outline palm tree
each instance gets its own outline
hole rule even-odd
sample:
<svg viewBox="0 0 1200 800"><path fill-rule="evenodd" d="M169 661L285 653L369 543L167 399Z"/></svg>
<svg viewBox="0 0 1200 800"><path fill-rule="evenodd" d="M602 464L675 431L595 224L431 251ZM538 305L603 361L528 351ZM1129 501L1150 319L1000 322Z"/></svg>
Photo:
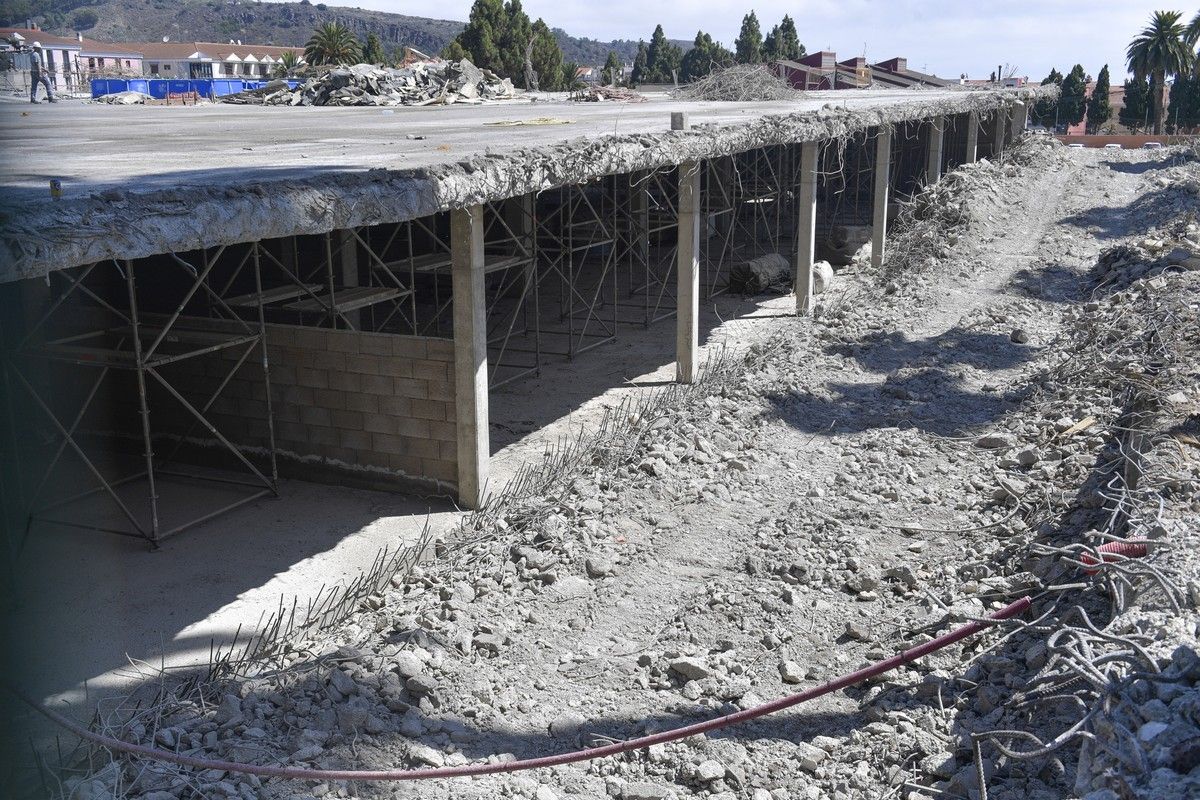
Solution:
<svg viewBox="0 0 1200 800"><path fill-rule="evenodd" d="M283 78L291 74L300 65L300 60L294 51L288 50L282 54L274 69L274 76L277 78Z"/></svg>
<svg viewBox="0 0 1200 800"><path fill-rule="evenodd" d="M359 41L347 27L336 21L323 24L315 30L305 47L305 60L312 65L327 64L356 63L361 59L361 49Z"/></svg>
<svg viewBox="0 0 1200 800"><path fill-rule="evenodd" d="M1185 42L1191 47L1196 47L1200 41L1200 11L1198 11L1188 25L1185 34ZM1197 77L1200 77L1200 49L1193 56L1193 68Z"/></svg>
<svg viewBox="0 0 1200 800"><path fill-rule="evenodd" d="M1154 132L1161 135L1164 113L1163 91L1167 75L1178 75L1190 68L1194 55L1185 40L1187 29L1182 22L1182 13L1174 11L1157 11L1152 16L1149 25L1130 44L1127 50L1128 69L1140 80L1150 76L1153 95L1154 123Z"/></svg>

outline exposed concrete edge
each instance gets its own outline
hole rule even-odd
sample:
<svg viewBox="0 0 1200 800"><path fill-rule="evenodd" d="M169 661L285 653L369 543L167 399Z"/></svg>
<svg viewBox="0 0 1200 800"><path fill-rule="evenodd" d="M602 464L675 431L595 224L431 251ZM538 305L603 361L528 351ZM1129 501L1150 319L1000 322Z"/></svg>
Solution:
<svg viewBox="0 0 1200 800"><path fill-rule="evenodd" d="M294 235L317 234L349 227L400 222L443 211L589 181L605 175L670 167L681 162L725 156L765 146L831 139L859 133L873 127L972 111L984 113L1034 100L1054 87L1029 87L1020 89L965 91L958 97L924 101L916 90L912 98L881 109L846 111L830 104L815 112L765 115L737 125L699 126L690 131L611 136L569 141L554 146L477 156L467 161L413 170L355 170L298 181L253 181L221 187L186 187L142 193L125 192L116 202L94 195L24 209L20 217L8 212L0 222L0 283L45 276L50 272L109 259L130 259Z"/></svg>

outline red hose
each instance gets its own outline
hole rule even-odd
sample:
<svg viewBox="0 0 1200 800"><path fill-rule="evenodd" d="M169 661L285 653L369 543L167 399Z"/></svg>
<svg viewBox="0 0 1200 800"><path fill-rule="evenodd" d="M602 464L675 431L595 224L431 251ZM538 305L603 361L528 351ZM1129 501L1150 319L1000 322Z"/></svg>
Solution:
<svg viewBox="0 0 1200 800"><path fill-rule="evenodd" d="M487 775L556 766L615 755L661 743L674 741L761 717L850 686L908 663L975 634L988 627L988 622L972 621L962 627L884 660L816 687L745 710L686 726L600 747L543 757L515 761L413 770L340 770L258 765L198 758L148 746L130 743L89 731L73 721L33 700L5 682L4 686L27 705L79 737L111 750L194 768L290 779L313 780L403 781ZM1032 601L1026 596L989 616L988 620L1001 621L1022 613L1030 607Z"/></svg>
<svg viewBox="0 0 1200 800"><path fill-rule="evenodd" d="M1140 558L1146 556L1148 550L1146 540L1128 540L1104 543L1095 549L1101 554L1099 560L1090 552L1083 553L1080 558L1081 562L1088 565L1097 565L1101 563L1113 563L1125 560L1127 558ZM1084 570L1086 575L1094 575L1101 570L1094 568L1088 568Z"/></svg>

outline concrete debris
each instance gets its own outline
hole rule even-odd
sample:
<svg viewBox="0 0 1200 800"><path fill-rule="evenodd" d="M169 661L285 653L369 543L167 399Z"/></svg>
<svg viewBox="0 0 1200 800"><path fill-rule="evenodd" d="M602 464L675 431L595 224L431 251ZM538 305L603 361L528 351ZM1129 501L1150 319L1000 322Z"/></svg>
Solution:
<svg viewBox="0 0 1200 800"><path fill-rule="evenodd" d="M645 96L630 88L615 86L592 86L571 94L570 99L579 102L596 102L611 101L629 103L639 103L647 101Z"/></svg>
<svg viewBox="0 0 1200 800"><path fill-rule="evenodd" d="M125 91L103 95L91 101L94 102L115 105L125 105L144 104L153 99L150 95L135 91Z"/></svg>
<svg viewBox="0 0 1200 800"><path fill-rule="evenodd" d="M513 99L517 93L511 81L464 59L457 62L418 62L402 68L382 68L368 63L330 69L292 89L286 81L276 80L259 89L245 91L220 98L221 102L237 104L305 106L410 106L443 105Z"/></svg>
<svg viewBox="0 0 1200 800"><path fill-rule="evenodd" d="M749 294L761 292L773 287L787 286L791 279L791 267L787 258L777 253L770 253L733 265L730 272L730 284L737 290Z"/></svg>

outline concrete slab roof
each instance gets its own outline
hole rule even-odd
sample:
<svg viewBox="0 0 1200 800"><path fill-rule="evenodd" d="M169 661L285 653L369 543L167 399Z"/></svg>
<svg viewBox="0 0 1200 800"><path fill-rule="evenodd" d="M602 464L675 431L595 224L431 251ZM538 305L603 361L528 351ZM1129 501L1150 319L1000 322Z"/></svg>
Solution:
<svg viewBox="0 0 1200 800"><path fill-rule="evenodd" d="M339 108L202 106L0 105L0 137L7 157L0 162L0 282L14 281L109 258L138 258L168 252L411 219L440 211L638 170L668 167L686 160L716 157L764 146L845 136L877 125L974 110L984 112L1032 98L1039 88L985 91L917 90L810 92L799 102L699 103L660 98L639 104L544 102L422 108ZM670 111L688 111L693 130L670 132ZM53 178L62 182L64 198L52 200L48 186Z"/></svg>

